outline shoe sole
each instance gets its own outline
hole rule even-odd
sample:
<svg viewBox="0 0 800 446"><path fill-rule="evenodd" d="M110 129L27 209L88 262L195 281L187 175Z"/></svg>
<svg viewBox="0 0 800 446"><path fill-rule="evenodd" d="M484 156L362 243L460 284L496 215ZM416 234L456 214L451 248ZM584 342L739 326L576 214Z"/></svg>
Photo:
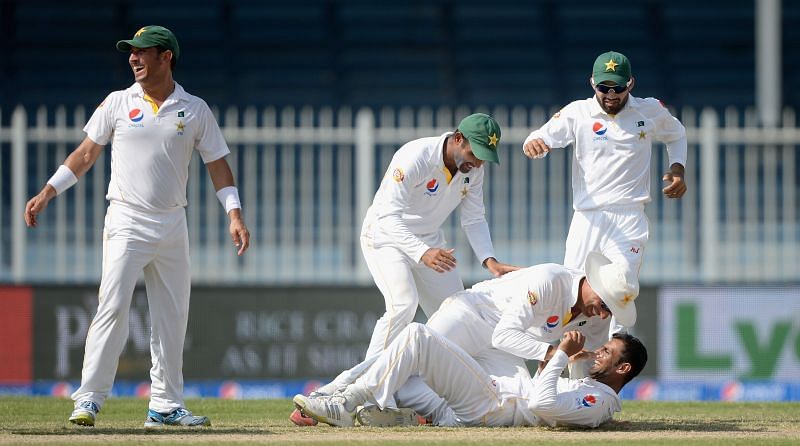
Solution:
<svg viewBox="0 0 800 446"><path fill-rule="evenodd" d="M345 427L340 425L337 421L330 419L322 415L316 414L306 409L306 399L301 395L296 395L293 399L295 406L302 414L315 420L335 427Z"/></svg>
<svg viewBox="0 0 800 446"><path fill-rule="evenodd" d="M69 420L72 423L76 425L93 427L95 424L95 420L89 415L77 415L79 416L70 417Z"/></svg>
<svg viewBox="0 0 800 446"><path fill-rule="evenodd" d="M194 425L172 424L163 423L159 423L145 422L143 427L150 429L159 429L169 427L197 428L211 427L211 421L207 419L205 423Z"/></svg>
<svg viewBox="0 0 800 446"><path fill-rule="evenodd" d="M361 426L378 427L417 426L421 424L426 424L420 422L420 418L413 409L386 409L382 410L375 406L361 407L356 411L356 420Z"/></svg>

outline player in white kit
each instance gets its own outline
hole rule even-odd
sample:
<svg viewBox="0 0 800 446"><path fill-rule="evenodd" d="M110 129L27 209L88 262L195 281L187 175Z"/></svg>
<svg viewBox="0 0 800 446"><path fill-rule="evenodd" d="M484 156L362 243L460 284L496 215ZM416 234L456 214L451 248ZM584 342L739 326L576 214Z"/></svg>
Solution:
<svg viewBox="0 0 800 446"><path fill-rule="evenodd" d="M630 94L635 84L629 60L622 54L611 51L596 57L590 82L595 93L593 97L572 102L557 113L543 126L529 135L523 145L523 151L529 158L541 158L553 148L561 148L573 143L572 180L574 213L567 238L564 265L582 269L589 251L598 251L626 268L626 275L632 284L637 281L649 232L644 206L650 199L650 163L653 141L665 142L669 157L670 170L661 178L668 183L663 192L667 198L680 198L685 194L684 169L687 153L686 128L655 98L637 98Z"/></svg>
<svg viewBox="0 0 800 446"><path fill-rule="evenodd" d="M413 318L419 305L426 315L431 315L446 297L464 289L452 249L448 249L441 227L456 208L460 209L461 225L476 256L492 275L497 277L518 268L496 261L483 203L484 161L499 162L497 151L501 135L500 125L490 116L479 112L463 118L455 132L447 132L439 136L417 139L402 146L394 155L362 225L361 248L369 270L385 301L386 313L377 321L364 361L341 374L317 391L321 394L330 394L353 382ZM297 424L307 424L296 410L289 418Z"/></svg>
<svg viewBox="0 0 800 446"><path fill-rule="evenodd" d="M90 169L106 145L112 143L110 180L106 197L110 202L105 219L102 274L98 309L87 335L81 385L72 395L76 407L69 419L74 424L92 426L111 389L121 353L128 338L128 314L135 285L140 274L144 272L151 323L151 394L145 427L171 425L210 426L208 417L194 415L185 408L183 397L183 348L188 318L190 295L190 268L188 234L185 211L188 168L194 150L198 151L206 166L218 196L230 218L230 233L240 256L249 248L249 233L241 215L241 206L230 167L224 157L230 152L211 111L203 100L187 93L171 76L180 51L174 34L162 26L146 26L137 31L132 39L119 41L116 49L129 53L129 62L136 82L126 90L112 92L95 111L84 129L87 137L67 158L40 193L27 202L25 216L27 226L36 226L36 215L44 210L50 200L71 186Z"/></svg>
<svg viewBox="0 0 800 446"><path fill-rule="evenodd" d="M553 346L565 332L575 330L586 336L586 348L592 351L601 347L608 339L611 314L624 326L633 326L636 318L634 302L639 292L638 282L631 285L626 278L624 268L595 251L587 257L585 271L554 264L542 264L512 272L502 277L478 283L468 290L457 293L445 300L438 311L431 316L427 324L432 329L458 345L479 362L490 373L501 376L510 376L522 370L527 370L523 360L538 360L542 365L551 358L555 350Z"/></svg>
<svg viewBox="0 0 800 446"><path fill-rule="evenodd" d="M356 410L359 405L370 402L385 408L395 392L410 378L419 376L433 391L444 399L460 424L468 426L534 426L538 425L596 427L609 420L622 409L619 391L644 368L647 360L646 350L639 340L625 333L617 334L595 352L595 359L590 371L591 377L583 379L559 378L571 355L579 354L585 344L583 335L575 331L565 333L554 355L542 372L533 381L528 374L509 377L493 376L461 348L423 324L412 323L400 334L366 372L342 392L330 396L313 398L298 395L292 400L306 415L327 424L345 427L354 426L356 420L369 426Z"/></svg>

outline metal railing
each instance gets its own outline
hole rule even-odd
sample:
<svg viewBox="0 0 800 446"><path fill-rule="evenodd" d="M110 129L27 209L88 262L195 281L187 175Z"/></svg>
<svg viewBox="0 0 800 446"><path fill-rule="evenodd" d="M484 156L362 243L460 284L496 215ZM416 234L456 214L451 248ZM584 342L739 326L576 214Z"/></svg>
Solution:
<svg viewBox="0 0 800 446"><path fill-rule="evenodd" d="M188 213L194 284L371 284L357 244L361 221L393 152L408 140L454 129L458 119L474 111L490 112L502 125L501 164L489 166L485 197L494 244L501 260L522 265L561 261L571 213L570 149L553 151L545 160L528 160L521 152L521 143L531 130L544 123L550 113L541 108L498 108L492 109L410 108L371 110L293 108L256 110L231 108L217 114L232 153L230 158L243 200L245 216L253 237L251 251L237 259L227 233L227 220L198 156L190 168ZM728 110L721 115L712 110L683 109L679 115L687 129L689 144L686 179L690 190L679 202L662 198L660 176L667 167L665 149L656 146L651 165L653 202L646 207L652 230L641 275L643 283L732 282L795 282L800 276L800 227L798 223L798 148L800 137L793 110L784 111L782 128L759 128L752 111ZM52 202L35 230L25 229L22 214L26 200L35 193L85 134L81 130L89 114L84 108L38 109L30 123L25 109L13 110L9 127L0 128L0 283L91 283L99 280L103 221L110 159L107 151L77 185ZM447 233L467 283L488 277L476 262L456 218L451 218Z"/></svg>

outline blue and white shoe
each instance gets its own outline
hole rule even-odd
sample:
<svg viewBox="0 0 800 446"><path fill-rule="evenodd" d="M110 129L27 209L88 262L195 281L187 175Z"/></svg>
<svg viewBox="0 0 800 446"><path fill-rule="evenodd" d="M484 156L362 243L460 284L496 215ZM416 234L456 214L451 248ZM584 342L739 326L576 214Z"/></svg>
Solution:
<svg viewBox="0 0 800 446"><path fill-rule="evenodd" d="M84 400L77 403L69 418L69 421L74 424L82 426L94 426L95 424L96 415L100 410L98 406L93 402L88 400Z"/></svg>
<svg viewBox="0 0 800 446"><path fill-rule="evenodd" d="M194 416L191 411L184 408L178 408L167 414L162 414L151 409L149 409L147 417L143 427L150 428L155 428L165 426L177 426L198 427L211 425L209 418L205 416Z"/></svg>

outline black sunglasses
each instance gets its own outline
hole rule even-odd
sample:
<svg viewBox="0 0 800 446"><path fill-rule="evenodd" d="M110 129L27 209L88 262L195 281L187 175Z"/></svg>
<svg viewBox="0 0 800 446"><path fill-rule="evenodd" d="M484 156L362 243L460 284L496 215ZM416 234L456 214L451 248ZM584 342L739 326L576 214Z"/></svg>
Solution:
<svg viewBox="0 0 800 446"><path fill-rule="evenodd" d="M600 84L595 85L595 89L601 93L606 94L613 90L616 94L620 94L627 90L628 86L626 85L621 85L611 86Z"/></svg>
<svg viewBox="0 0 800 446"><path fill-rule="evenodd" d="M606 304L601 299L600 307L601 305L601 308L610 314L612 314L612 312Z"/></svg>

